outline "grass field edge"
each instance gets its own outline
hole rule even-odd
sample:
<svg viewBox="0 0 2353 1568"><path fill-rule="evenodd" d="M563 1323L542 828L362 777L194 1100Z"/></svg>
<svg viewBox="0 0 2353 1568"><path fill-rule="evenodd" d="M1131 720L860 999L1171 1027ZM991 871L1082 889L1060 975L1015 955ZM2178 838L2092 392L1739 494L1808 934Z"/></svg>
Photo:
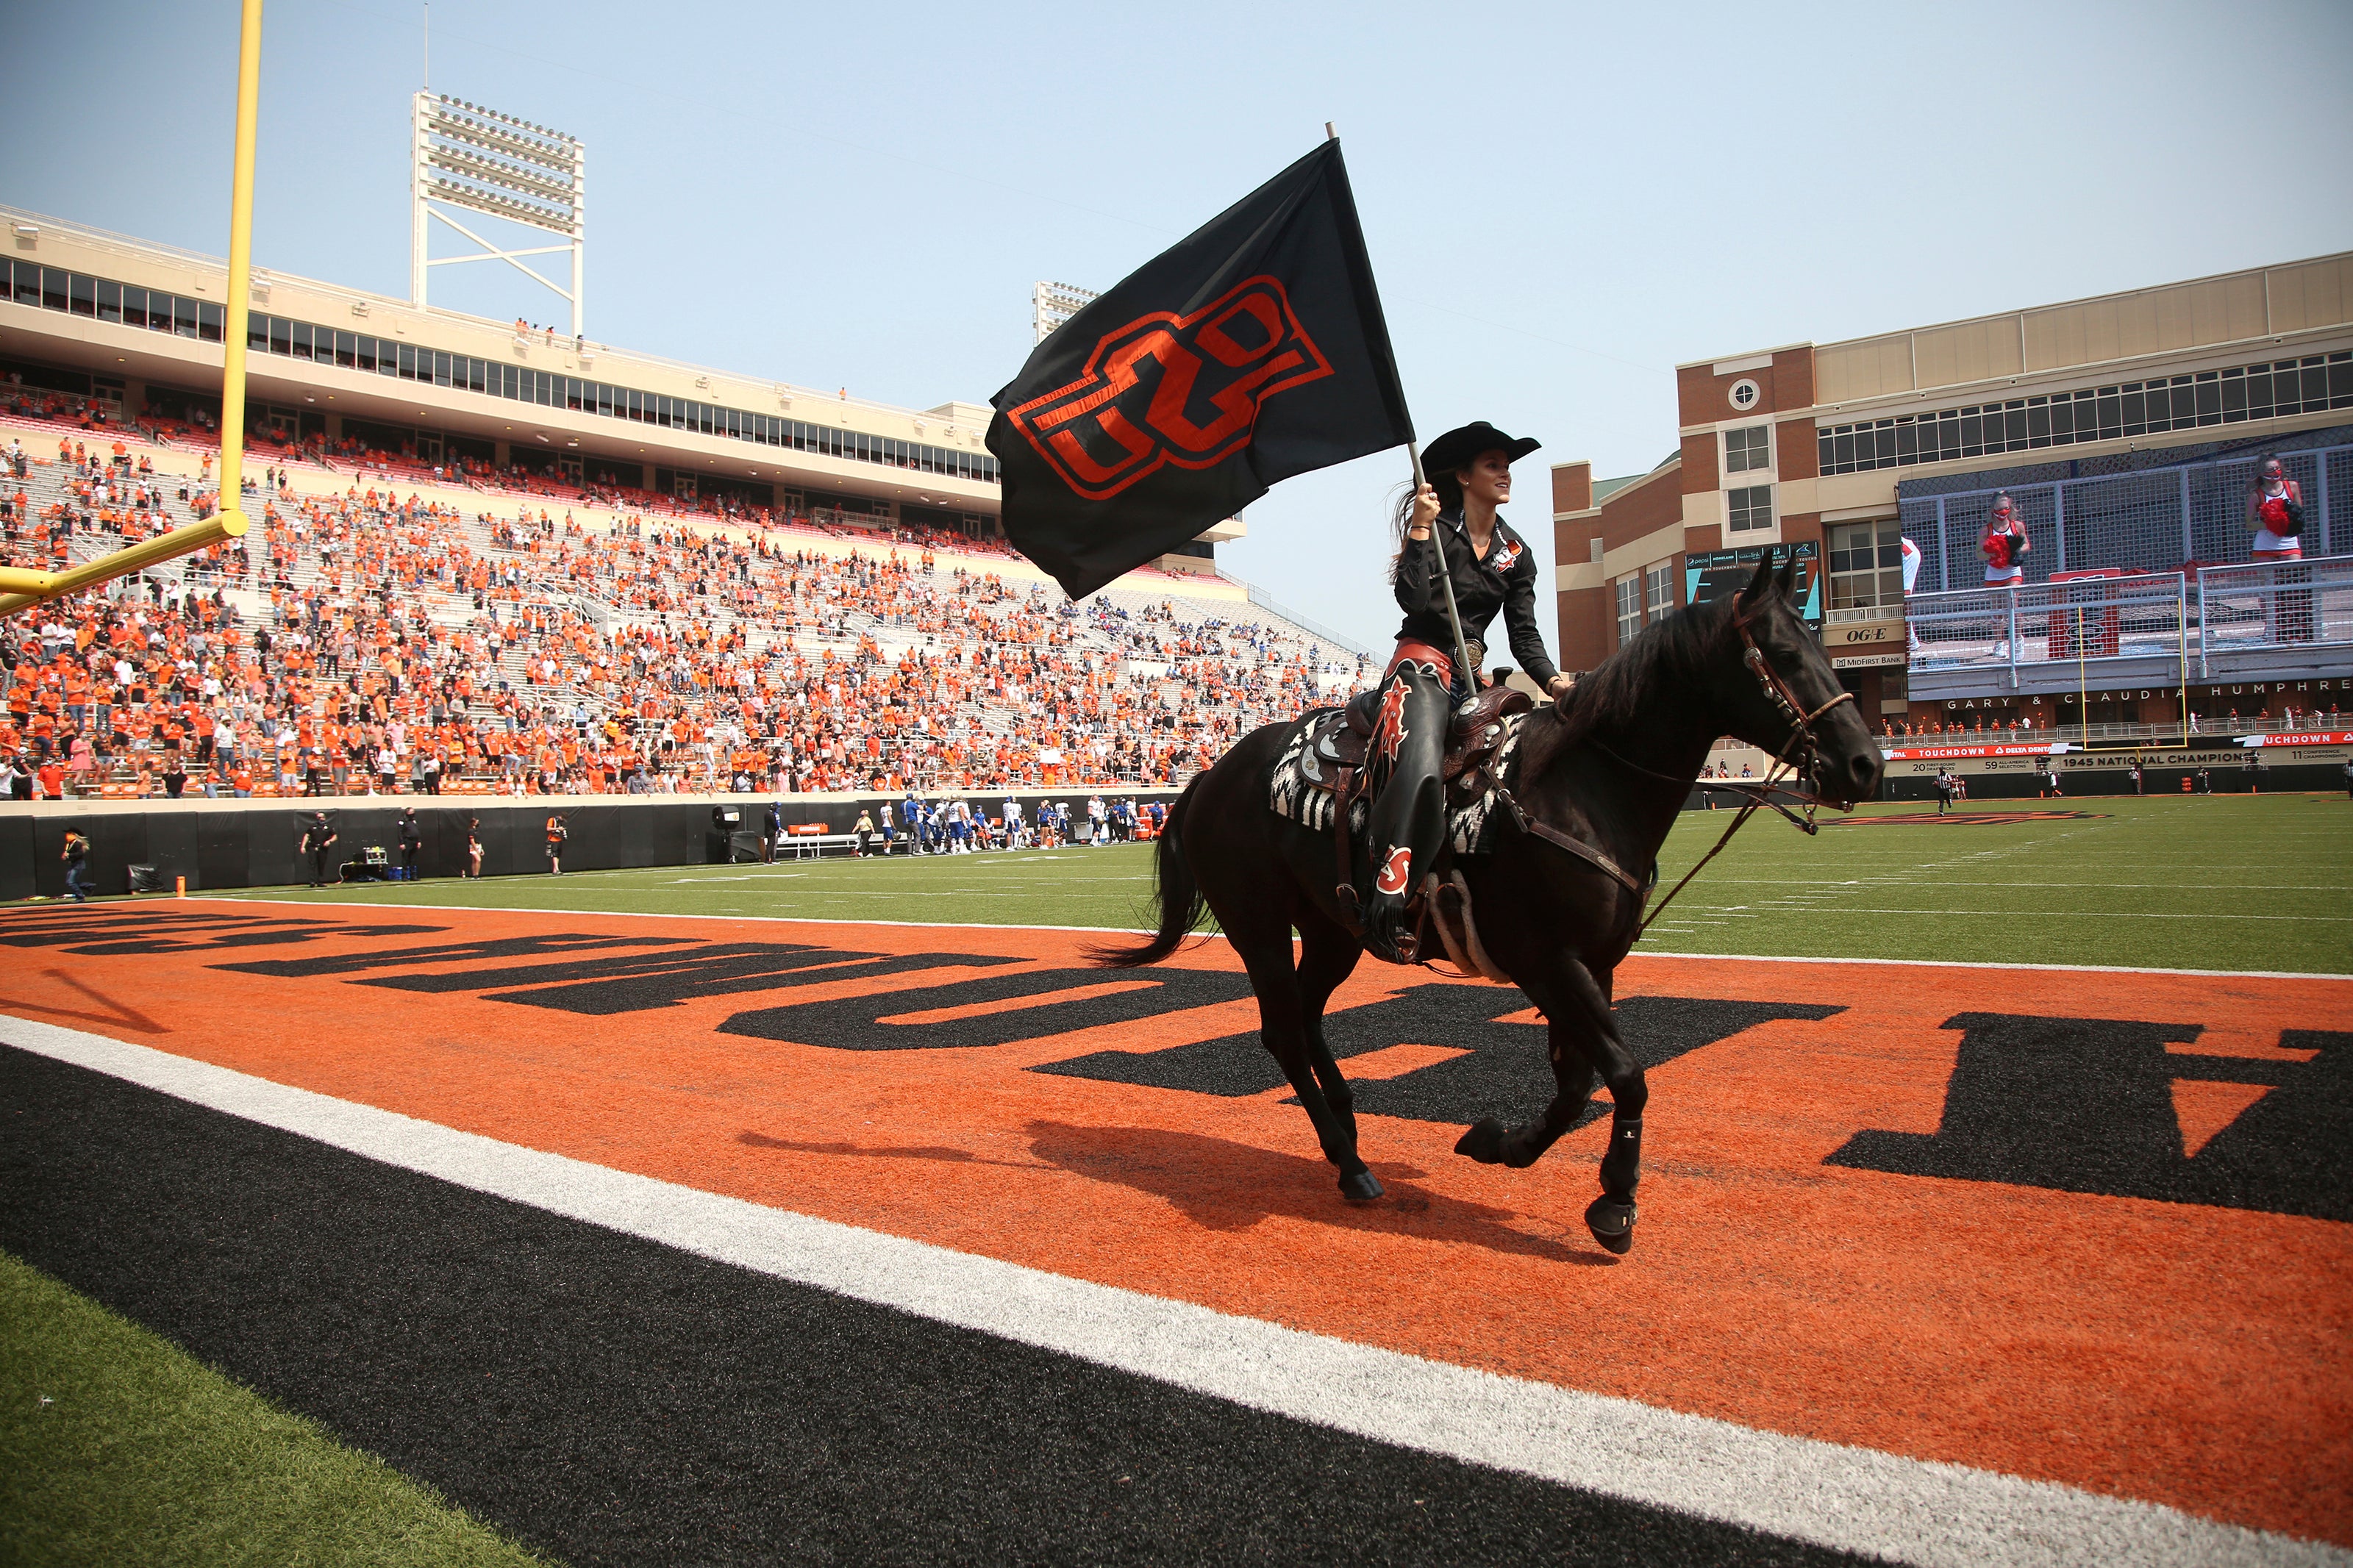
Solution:
<svg viewBox="0 0 2353 1568"><path fill-rule="evenodd" d="M0 1451L12 1458L0 1496L10 1500L0 1544L14 1539L30 1561L102 1562L203 1562L241 1537L247 1548L258 1547L254 1510L268 1517L268 1541L310 1563L417 1564L418 1568L553 1568L554 1563L454 1503L437 1489L260 1393L9 1249L0 1249L0 1297L13 1305L5 1338L38 1336L40 1352L12 1356L0 1384L35 1405L31 1418L0 1424ZM68 1521L38 1518L62 1493L75 1498L80 1513L102 1512L113 1532L93 1539ZM100 1431L42 1436L44 1424L63 1427L78 1418L107 1425ZM70 1453L59 1451L71 1435L82 1438Z"/></svg>
<svg viewBox="0 0 2353 1568"><path fill-rule="evenodd" d="M1689 952L1637 948L1628 957L1744 963L1862 965L2035 973L2148 974L2353 983L2353 972L2312 972L2032 963L2000 963L1980 961ZM1152 934L1146 928L796 916L709 914L635 910L563 910L524 906L434 905L397 906L403 913L427 910L545 915L578 918L681 920L919 929L1031 931L1090 934ZM310 910L344 902L215 893L159 901L280 904ZM1199 941L1225 941L1222 931L1194 932Z"/></svg>

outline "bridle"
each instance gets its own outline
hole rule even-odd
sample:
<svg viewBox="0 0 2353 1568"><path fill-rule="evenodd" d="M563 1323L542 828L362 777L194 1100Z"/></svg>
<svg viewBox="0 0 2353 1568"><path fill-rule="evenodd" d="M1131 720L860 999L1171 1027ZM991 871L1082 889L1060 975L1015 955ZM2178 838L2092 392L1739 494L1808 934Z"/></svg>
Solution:
<svg viewBox="0 0 2353 1568"><path fill-rule="evenodd" d="M1814 725L1840 704L1854 701L1853 693L1842 690L1811 710L1766 656L1756 638L1746 605L1736 603L1731 622L1743 645L1743 660L1769 702L1790 724L1790 732L1761 781L1697 781L1669 774L1627 759L1596 738L1583 742L1621 767L1683 789L1724 790L1746 796L1746 802L1714 847L1646 914L1630 941L1630 948L1761 806L1769 806L1810 836L1820 831L1813 814L1827 802L1812 788L1821 749ZM1517 799L1500 775L1490 780L1493 794L1521 830L1580 858L1626 888L1641 909L1651 884L1627 872L1597 846L1587 844L1535 817ZM1776 796L1787 796L1798 802L1795 810ZM1792 771L1789 779L1780 777L1785 766Z"/></svg>
<svg viewBox="0 0 2353 1568"><path fill-rule="evenodd" d="M1632 938L1637 942L1672 901L1723 848L1760 806L1769 806L1810 837L1820 831L1814 812L1826 803L1813 787L1821 749L1813 725L1832 709L1854 700L1852 692L1841 690L1811 710L1767 657L1753 633L1753 622L1745 605L1736 604L1731 624L1744 645L1742 662L1757 679L1767 701L1788 721L1791 731L1760 781L1688 781L1632 762L1597 740L1589 744L1625 769L1686 788L1719 789L1745 796L1746 800L1714 847L1650 910ZM1794 810L1776 796L1794 797L1799 806ZM1780 777L1783 767L1790 768L1790 778Z"/></svg>
<svg viewBox="0 0 2353 1568"><path fill-rule="evenodd" d="M1770 787L1773 773L1787 764L1795 777L1807 781L1809 787L1817 777L1820 746L1813 724L1836 707L1854 700L1853 693L1842 689L1810 711L1780 671L1767 658L1752 630L1753 622L1745 606L1736 605L1732 624L1744 644L1743 662L1754 675L1767 700L1791 726L1790 733L1767 773L1766 787ZM1802 820L1783 808L1783 815L1810 835L1818 831L1811 814L1824 802L1811 787L1782 790L1799 798L1805 816Z"/></svg>

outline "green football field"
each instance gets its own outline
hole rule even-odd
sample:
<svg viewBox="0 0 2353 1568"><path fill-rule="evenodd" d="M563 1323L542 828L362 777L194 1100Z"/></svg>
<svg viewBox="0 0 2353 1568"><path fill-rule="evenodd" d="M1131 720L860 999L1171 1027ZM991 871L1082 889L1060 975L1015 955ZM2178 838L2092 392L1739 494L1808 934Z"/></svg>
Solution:
<svg viewBox="0 0 2353 1568"><path fill-rule="evenodd" d="M1810 839L1768 814L1756 817L1652 927L1644 952L2353 973L2353 803L2335 795L2070 799L2049 819L2005 820L2035 811L2035 802L1989 802L1956 821L1883 820L1934 816L1914 803L1876 804L1850 819L1826 815L1821 833ZM1140 845L943 857L678 868L416 884L374 884L329 891L264 889L229 896L409 907L458 906L712 916L1126 928L1150 921L1151 847ZM1669 888L1717 838L1728 816L1687 812L1669 838L1658 870Z"/></svg>

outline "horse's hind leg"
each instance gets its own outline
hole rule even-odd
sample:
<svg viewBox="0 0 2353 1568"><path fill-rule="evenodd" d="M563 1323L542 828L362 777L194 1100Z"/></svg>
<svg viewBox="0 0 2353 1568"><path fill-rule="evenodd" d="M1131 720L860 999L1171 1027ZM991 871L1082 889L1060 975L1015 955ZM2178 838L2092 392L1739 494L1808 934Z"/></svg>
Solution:
<svg viewBox="0 0 2353 1568"><path fill-rule="evenodd" d="M1299 973L1293 968L1288 926L1276 934L1228 932L1230 941L1242 956L1260 1005L1262 1042L1273 1056L1314 1125L1325 1158L1338 1170L1341 1195L1354 1202L1380 1197L1382 1189L1356 1152L1353 1112L1335 1110L1326 1098L1311 1060L1309 1024Z"/></svg>

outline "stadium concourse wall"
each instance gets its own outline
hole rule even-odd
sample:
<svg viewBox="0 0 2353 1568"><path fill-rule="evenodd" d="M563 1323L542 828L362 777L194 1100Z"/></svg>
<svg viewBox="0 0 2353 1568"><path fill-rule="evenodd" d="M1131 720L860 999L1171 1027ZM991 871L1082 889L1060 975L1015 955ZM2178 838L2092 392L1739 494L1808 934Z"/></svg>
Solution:
<svg viewBox="0 0 2353 1568"><path fill-rule="evenodd" d="M544 824L551 813L567 816L566 872L723 864L750 849L767 804L778 802L785 823L847 834L860 814L890 804L897 818L901 799L878 795L783 795L700 794L655 796L345 796L307 800L51 801L0 804L0 901L65 893L64 836L70 826L91 839L90 886L103 894L126 891L130 865L153 865L166 889L183 876L190 891L290 885L309 878L300 846L304 822L312 810L328 810L339 839L332 853L335 864L355 859L365 847L382 847L397 864L397 816L404 805L417 808L423 838L418 868L425 878L456 877L465 868L468 823L479 817L485 877L545 872ZM1011 793L1033 819L1038 805L1053 798L1082 811L1091 792L1082 790ZM713 826L714 807L741 811L743 833L731 843ZM1173 800L1175 790L1136 788L1115 792L1140 803ZM955 797L999 809L1005 794L962 792Z"/></svg>

